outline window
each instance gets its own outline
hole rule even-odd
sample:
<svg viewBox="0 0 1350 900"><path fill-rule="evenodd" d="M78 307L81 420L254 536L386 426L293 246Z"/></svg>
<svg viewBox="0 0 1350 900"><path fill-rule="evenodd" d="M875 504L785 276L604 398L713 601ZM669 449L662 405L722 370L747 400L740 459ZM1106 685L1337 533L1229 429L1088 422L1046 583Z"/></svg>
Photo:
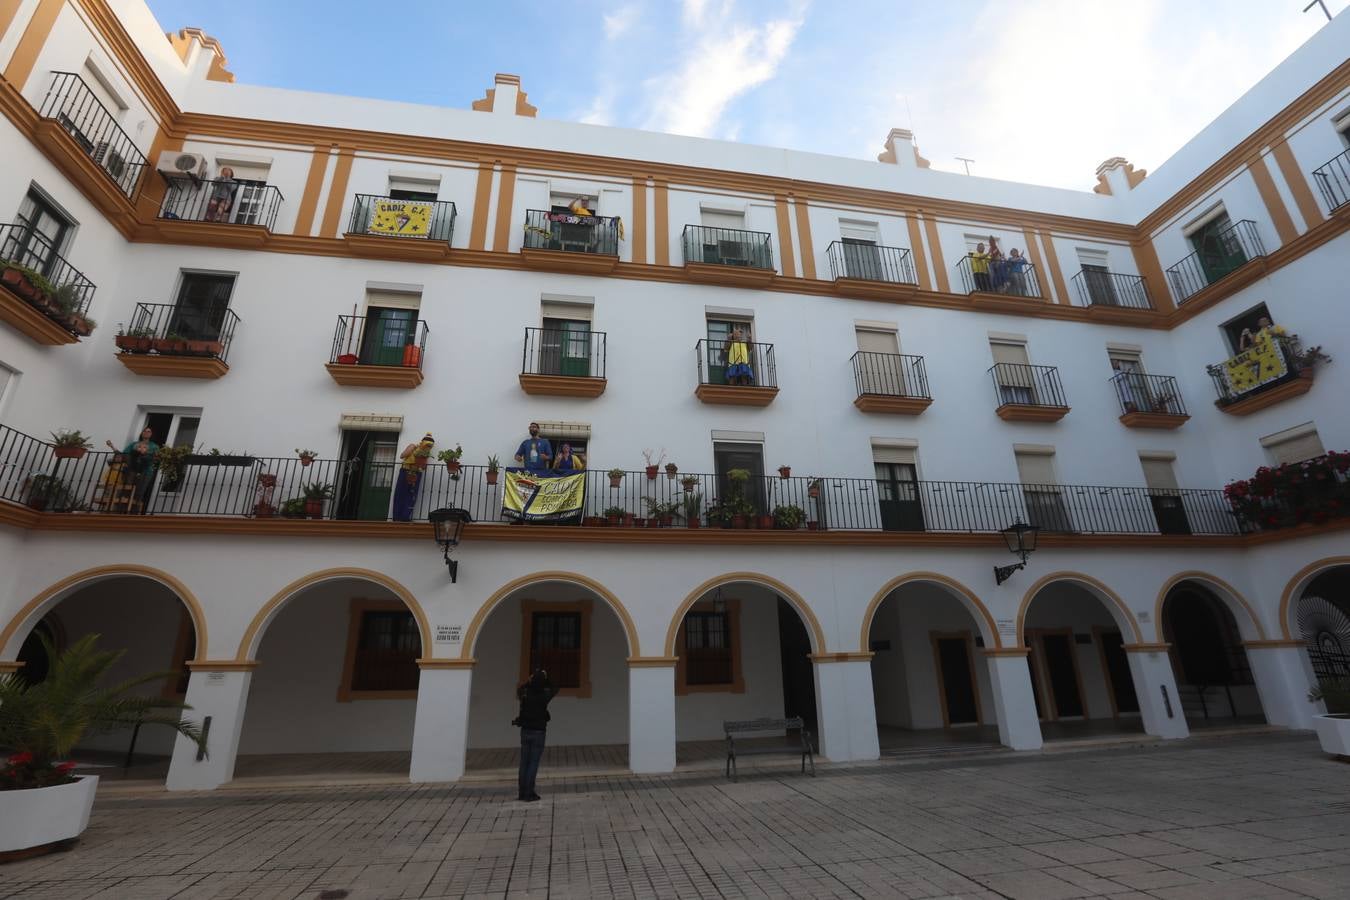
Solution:
<svg viewBox="0 0 1350 900"><path fill-rule="evenodd" d="M1108 356L1114 375L1114 380L1119 397L1126 412L1147 411L1154 409L1149 397L1148 385L1139 352L1108 346Z"/></svg>
<svg viewBox="0 0 1350 900"><path fill-rule="evenodd" d="M1260 320L1264 318L1270 320L1270 314L1265 304L1261 303L1225 323L1221 327L1228 344L1231 353L1235 355L1241 351L1241 337L1243 332L1247 331L1254 335L1261 329Z"/></svg>
<svg viewBox="0 0 1350 900"><path fill-rule="evenodd" d="M1325 450L1315 427L1311 422L1261 438L1260 442L1275 465L1294 464L1325 455Z"/></svg>
<svg viewBox="0 0 1350 900"><path fill-rule="evenodd" d="M681 648L676 675L676 694L707 692L744 693L745 687L739 644L741 601L735 598L722 599L697 602L685 616L678 641Z"/></svg>
<svg viewBox="0 0 1350 900"><path fill-rule="evenodd" d="M388 197L392 199L422 202L434 202L438 200L439 181L410 178L389 177Z"/></svg>
<svg viewBox="0 0 1350 900"><path fill-rule="evenodd" d="M910 394L899 355L900 351L896 331L859 327L854 327L859 352L857 373L861 393L897 396L906 396Z"/></svg>
<svg viewBox="0 0 1350 900"><path fill-rule="evenodd" d="M1163 534L1191 534L1183 499L1173 469L1174 454L1167 452L1154 452L1142 451L1139 455L1151 505L1155 515L1159 532Z"/></svg>
<svg viewBox="0 0 1350 900"><path fill-rule="evenodd" d="M4 246L0 251L0 258L17 261L45 275L52 275L74 227L73 220L37 187L31 187L20 208L14 228L8 230Z"/></svg>
<svg viewBox="0 0 1350 900"><path fill-rule="evenodd" d="M882 529L890 531L924 531L924 521L917 477L916 455L914 447L906 447L874 444L872 449Z"/></svg>
<svg viewBox="0 0 1350 900"><path fill-rule="evenodd" d="M394 366L406 365L405 356L408 347L417 343L417 325L421 296L420 291L400 291L368 289L366 295L365 321L358 324L360 350L358 359L360 364Z"/></svg>
<svg viewBox="0 0 1350 900"><path fill-rule="evenodd" d="M220 340L236 276L229 274L183 272L173 312L166 333L176 333L190 340Z"/></svg>
<svg viewBox="0 0 1350 900"><path fill-rule="evenodd" d="M17 390L20 373L16 370L0 362L0 420L3 420L7 405L13 393Z"/></svg>
<svg viewBox="0 0 1350 900"><path fill-rule="evenodd" d="M1058 532L1069 532L1073 530L1058 487L1054 466L1054 449L1050 447L1025 447L1015 448L1015 457L1025 499L1028 524L1039 526L1043 531Z"/></svg>
<svg viewBox="0 0 1350 900"><path fill-rule="evenodd" d="M520 681L524 682L536 668L544 668L563 696L590 697L592 688L589 676L589 627L592 603L588 600L560 603L525 600L522 604L524 632L521 658Z"/></svg>
<svg viewBox="0 0 1350 900"><path fill-rule="evenodd" d="M1025 343L1019 343L1000 341L991 341L990 346L995 366L995 380L999 390L1000 404L1035 404L1037 399Z"/></svg>
<svg viewBox="0 0 1350 900"><path fill-rule="evenodd" d="M714 465L717 482L717 501L733 514L756 515L767 512L765 504L765 485L763 455L763 445L759 443L725 442L714 442ZM744 470L749 472L749 479L742 484L730 481L728 473L733 470Z"/></svg>
<svg viewBox="0 0 1350 900"><path fill-rule="evenodd" d="M540 427L540 436L549 440L553 451L553 460L552 464L555 468L560 464L563 447L565 444L570 448L574 469L584 469L588 458L588 445L591 433L590 425L585 423L545 421L536 420Z"/></svg>
<svg viewBox="0 0 1350 900"><path fill-rule="evenodd" d="M351 605L348 644L342 680L338 694L339 703L360 699L401 699L416 697L420 671L416 661L421 655L421 637L416 619L400 601L392 600L353 599Z"/></svg>
<svg viewBox="0 0 1350 900"><path fill-rule="evenodd" d="M542 330L539 339L539 374L584 377L591 376L591 323L593 307L589 305L546 301L541 303Z"/></svg>
<svg viewBox="0 0 1350 900"><path fill-rule="evenodd" d="M1081 267L1087 298L1093 305L1120 305L1116 295L1108 264L1108 254L1104 251L1077 247L1077 254Z"/></svg>

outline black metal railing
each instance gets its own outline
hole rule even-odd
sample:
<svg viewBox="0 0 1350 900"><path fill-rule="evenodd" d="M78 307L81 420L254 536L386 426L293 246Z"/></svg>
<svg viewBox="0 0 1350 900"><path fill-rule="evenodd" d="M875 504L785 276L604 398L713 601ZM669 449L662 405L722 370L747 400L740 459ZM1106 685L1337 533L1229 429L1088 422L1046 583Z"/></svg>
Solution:
<svg viewBox="0 0 1350 900"><path fill-rule="evenodd" d="M1312 666L1313 672L1319 683L1326 684L1350 680L1350 653L1341 652L1310 643L1306 647Z"/></svg>
<svg viewBox="0 0 1350 900"><path fill-rule="evenodd" d="M767 269L774 269L770 233L707 226L685 225L682 237L685 263L701 263Z"/></svg>
<svg viewBox="0 0 1350 900"><path fill-rule="evenodd" d="M526 211L525 229L523 246L528 249L539 249L605 255L619 255L619 220L614 217L584 216L571 213L562 213L531 209Z"/></svg>
<svg viewBox="0 0 1350 900"><path fill-rule="evenodd" d="M274 186L258 182L224 179L195 181L185 177L175 177L170 181L159 214L159 218L247 225L260 225L272 231L283 198L279 189Z"/></svg>
<svg viewBox="0 0 1350 900"><path fill-rule="evenodd" d="M421 369L429 330L425 320L399 316L382 315L377 317L367 316L339 315L330 354L329 364L391 366Z"/></svg>
<svg viewBox="0 0 1350 900"><path fill-rule="evenodd" d="M1110 380L1115 388L1122 413L1126 414L1135 412L1154 413L1183 416L1187 414L1175 377L1129 372L1120 372Z"/></svg>
<svg viewBox="0 0 1350 900"><path fill-rule="evenodd" d="M523 349L521 370L522 374L606 378L606 332L549 329L531 327L526 329Z"/></svg>
<svg viewBox="0 0 1350 900"><path fill-rule="evenodd" d="M189 356L210 357L226 361L233 336L241 319L225 305L203 307L169 304L137 303L128 327L116 337L115 343L122 353L153 353L166 356Z"/></svg>
<svg viewBox="0 0 1350 900"><path fill-rule="evenodd" d="M612 480L608 473L593 468L585 473L585 497L580 515L571 524L602 525L612 513L615 523L631 527L748 526L871 531L909 531L994 534L1016 521L1024 521L1058 533L1210 535L1240 533L1239 521L1220 490L1163 490L1135 487L936 481L885 481L874 478L753 476L736 486L722 472L647 476L643 471L626 471ZM335 498L318 503L318 518L357 518L355 509L340 500L372 485L389 485L402 474L400 464L319 459L306 466L296 457L214 456L207 454L187 456L176 473L160 462L136 473L119 454L93 450L78 459L55 459L51 444L0 425L0 501L56 512L215 516L304 516L303 489L307 484L329 485ZM412 520L425 521L430 510L448 506L468 509L475 522L502 522L502 492L506 473L467 463L453 473L434 460L424 472ZM1167 518L1160 512L1159 497L1169 501ZM367 510L361 518L386 519Z"/></svg>
<svg viewBox="0 0 1350 900"><path fill-rule="evenodd" d="M39 109L40 116L57 121L104 171L122 193L130 199L134 198L142 173L147 167L146 158L78 74L67 72L54 72L52 81Z"/></svg>
<svg viewBox="0 0 1350 900"><path fill-rule="evenodd" d="M857 351L851 359L857 395L880 395L900 397L931 398L923 356Z"/></svg>
<svg viewBox="0 0 1350 900"><path fill-rule="evenodd" d="M1033 264L1023 256L1016 259L1003 257L996 259L978 258L972 253L962 258L957 265L965 293L988 292L1033 298L1038 298L1042 296L1037 273Z"/></svg>
<svg viewBox="0 0 1350 900"><path fill-rule="evenodd" d="M1334 211L1350 202L1350 150L1346 150L1317 169L1313 173L1314 178L1330 211Z"/></svg>
<svg viewBox="0 0 1350 900"><path fill-rule="evenodd" d="M403 200L379 195L356 194L354 198L347 234L364 234L407 239L418 239L451 243L456 219L456 206L450 201Z"/></svg>
<svg viewBox="0 0 1350 900"><path fill-rule="evenodd" d="M844 278L902 284L916 284L917 280L910 249L840 241L835 241L828 246L827 253L830 263L832 279Z"/></svg>
<svg viewBox="0 0 1350 900"><path fill-rule="evenodd" d="M998 363L989 368L999 406L1016 405L1055 407L1068 407L1057 367L1020 364Z"/></svg>
<svg viewBox="0 0 1350 900"><path fill-rule="evenodd" d="M776 371L773 344L738 342L722 339L705 339L697 342L696 349L699 383L715 385L734 384L745 384L764 387L776 387ZM738 343L745 347L745 360L740 362Z"/></svg>
<svg viewBox="0 0 1350 900"><path fill-rule="evenodd" d="M1218 281L1251 260L1266 255L1254 220L1240 220L1223 229L1206 235L1202 240L1202 247L1165 271L1178 304L1183 303L1202 289Z"/></svg>
<svg viewBox="0 0 1350 900"><path fill-rule="evenodd" d="M15 275L5 276L6 286L49 317L76 333L81 333L76 317L83 318L87 312L96 288L90 280L68 263L46 236L27 223L19 222L0 226L0 268L11 262L28 269L20 282Z"/></svg>
<svg viewBox="0 0 1350 900"><path fill-rule="evenodd" d="M1151 309L1152 305L1143 277L1109 272L1101 269L1084 268L1071 279L1080 304L1084 306L1106 306L1139 309Z"/></svg>
<svg viewBox="0 0 1350 900"><path fill-rule="evenodd" d="M1284 335L1271 335L1274 352L1274 359L1264 359L1261 346L1239 353L1222 363L1209 365L1205 368L1214 384L1220 405L1225 405L1263 392L1298 377L1305 367L1301 358L1301 348L1297 339ZM1248 379L1248 373L1255 371L1257 376Z"/></svg>

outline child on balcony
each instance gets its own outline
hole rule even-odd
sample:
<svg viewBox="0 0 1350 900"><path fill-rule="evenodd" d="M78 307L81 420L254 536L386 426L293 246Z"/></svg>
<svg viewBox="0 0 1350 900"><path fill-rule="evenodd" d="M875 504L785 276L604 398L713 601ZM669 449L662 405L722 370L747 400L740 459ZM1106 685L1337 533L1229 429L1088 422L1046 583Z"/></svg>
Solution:
<svg viewBox="0 0 1350 900"><path fill-rule="evenodd" d="M211 183L211 192L204 217L206 221L217 222L227 222L240 184L234 177L233 169L229 167L222 167L217 180Z"/></svg>
<svg viewBox="0 0 1350 900"><path fill-rule="evenodd" d="M744 331L737 327L732 332L725 351L727 364L725 372L728 384L750 386L753 382L753 373L749 363L749 353Z"/></svg>

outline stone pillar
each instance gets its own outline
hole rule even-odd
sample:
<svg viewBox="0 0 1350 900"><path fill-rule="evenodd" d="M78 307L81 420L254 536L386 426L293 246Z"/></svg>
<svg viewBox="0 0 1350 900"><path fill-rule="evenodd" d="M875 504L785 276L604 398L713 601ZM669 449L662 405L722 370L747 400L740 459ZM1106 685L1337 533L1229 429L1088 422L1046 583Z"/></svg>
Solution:
<svg viewBox="0 0 1350 900"><path fill-rule="evenodd" d="M1266 719L1269 724L1299 729L1313 729L1313 717L1322 712L1322 705L1309 702L1306 694L1317 681L1303 641L1294 640L1245 641L1244 646Z"/></svg>
<svg viewBox="0 0 1350 900"><path fill-rule="evenodd" d="M416 707L411 762L409 776L411 782L449 782L457 780L464 774L467 744L470 696L474 659L431 659L423 658L418 660L420 675Z"/></svg>
<svg viewBox="0 0 1350 900"><path fill-rule="evenodd" d="M832 761L875 760L880 758L871 667L872 652L845 653L813 654L815 677L819 749L820 755Z"/></svg>
<svg viewBox="0 0 1350 900"><path fill-rule="evenodd" d="M1027 655L1028 648L1002 648L984 651L990 676L1001 743L1013 750L1038 750L1044 745L1037 714Z"/></svg>
<svg viewBox="0 0 1350 900"><path fill-rule="evenodd" d="M675 676L677 659L673 657L629 657L629 767L633 773L656 774L674 772L676 760Z"/></svg>
<svg viewBox="0 0 1350 900"><path fill-rule="evenodd" d="M211 790L232 780L254 662L231 661L189 662L190 674L185 700L190 709L185 716L205 729L210 718L205 757L199 760L197 745L181 735L175 740L166 784L167 790Z"/></svg>
<svg viewBox="0 0 1350 900"><path fill-rule="evenodd" d="M1128 660L1144 726L1145 733L1167 739L1188 738L1189 732L1176 684L1166 643L1124 645Z"/></svg>

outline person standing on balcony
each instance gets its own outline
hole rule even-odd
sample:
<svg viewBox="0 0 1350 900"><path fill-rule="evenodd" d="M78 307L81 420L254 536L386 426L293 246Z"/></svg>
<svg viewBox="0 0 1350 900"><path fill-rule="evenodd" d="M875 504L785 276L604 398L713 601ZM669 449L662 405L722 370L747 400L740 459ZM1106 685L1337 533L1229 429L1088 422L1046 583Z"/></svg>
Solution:
<svg viewBox="0 0 1350 900"><path fill-rule="evenodd" d="M1008 282L1007 261L1001 249L998 245L996 236L990 234L989 239L990 272L993 289L999 292L1005 292Z"/></svg>
<svg viewBox="0 0 1350 900"><path fill-rule="evenodd" d="M737 327L732 332L726 347L726 368L725 372L728 384L750 386L753 382L753 372L749 363L749 351L744 332L741 328Z"/></svg>
<svg viewBox="0 0 1350 900"><path fill-rule="evenodd" d="M514 458L519 463L529 471L546 471L549 467L553 456L551 445L547 439L539 437L540 428L537 422L531 422L529 426L529 433L530 437L521 443Z"/></svg>
<svg viewBox="0 0 1350 900"><path fill-rule="evenodd" d="M227 222L240 184L235 178L231 167L222 167L216 181L212 182L211 192L206 208L204 220L214 222Z"/></svg>
<svg viewBox="0 0 1350 900"><path fill-rule="evenodd" d="M582 456L573 454L570 443L562 443L559 452L553 463L553 469L562 472L575 472L584 470L585 464Z"/></svg>
<svg viewBox="0 0 1350 900"><path fill-rule="evenodd" d="M1026 257L1022 255L1018 248L1013 248L1010 253L1006 264L1010 287L1012 293L1019 296L1027 296L1025 271L1028 263Z"/></svg>
<svg viewBox="0 0 1350 900"><path fill-rule="evenodd" d="M557 686L552 682L544 669L538 667L528 680L517 689L517 696L520 704L518 717L511 723L521 729L521 747L518 780L518 801L533 802L541 799L535 790L536 778L545 746L547 724L552 719L547 709L549 703L558 692Z"/></svg>
<svg viewBox="0 0 1350 900"><path fill-rule="evenodd" d="M977 291L990 291L992 286L990 276L990 255L986 251L985 243L979 242L974 253L970 253L970 261L971 269Z"/></svg>
<svg viewBox="0 0 1350 900"><path fill-rule="evenodd" d="M409 444L400 455L401 469L395 482L392 510L392 521L411 522L420 490L421 484L434 442L433 436L428 432L421 441Z"/></svg>
<svg viewBox="0 0 1350 900"><path fill-rule="evenodd" d="M136 504L143 513L148 507L147 501L157 468L155 460L161 445L153 440L153 430L147 426L141 432L137 440L129 442L121 452L123 457L123 476L131 481L134 486L133 492ZM116 449L110 442L106 442L110 449Z"/></svg>

